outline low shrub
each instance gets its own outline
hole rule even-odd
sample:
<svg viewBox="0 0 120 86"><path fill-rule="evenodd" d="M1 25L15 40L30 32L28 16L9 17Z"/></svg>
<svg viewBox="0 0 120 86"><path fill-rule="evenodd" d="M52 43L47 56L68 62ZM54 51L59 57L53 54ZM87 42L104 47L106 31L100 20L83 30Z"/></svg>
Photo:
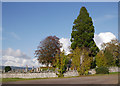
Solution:
<svg viewBox="0 0 120 86"><path fill-rule="evenodd" d="M88 75L88 71L85 71L84 75Z"/></svg>
<svg viewBox="0 0 120 86"><path fill-rule="evenodd" d="M109 69L106 67L102 67L104 66L96 68L96 74L109 74Z"/></svg>
<svg viewBox="0 0 120 86"><path fill-rule="evenodd" d="M9 66L5 66L4 70L5 68L5 72L11 71L13 69Z"/></svg>

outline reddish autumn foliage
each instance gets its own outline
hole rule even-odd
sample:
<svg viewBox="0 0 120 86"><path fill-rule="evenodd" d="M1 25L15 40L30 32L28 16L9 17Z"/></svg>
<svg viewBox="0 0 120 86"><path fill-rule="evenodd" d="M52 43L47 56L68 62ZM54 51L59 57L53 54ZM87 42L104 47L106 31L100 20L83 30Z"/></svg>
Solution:
<svg viewBox="0 0 120 86"><path fill-rule="evenodd" d="M47 67L50 63L52 66L55 58L56 53L59 52L60 52L61 45L59 41L59 38L55 36L49 36L47 37L42 41L40 42L39 46L38 46L36 51L35 52L35 56L39 58L38 59L39 63L46 64Z"/></svg>

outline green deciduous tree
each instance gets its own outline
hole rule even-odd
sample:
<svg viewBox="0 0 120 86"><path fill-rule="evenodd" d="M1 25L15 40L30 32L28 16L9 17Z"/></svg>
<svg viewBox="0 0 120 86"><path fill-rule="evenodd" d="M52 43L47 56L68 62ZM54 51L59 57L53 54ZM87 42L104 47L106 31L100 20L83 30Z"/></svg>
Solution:
<svg viewBox="0 0 120 86"><path fill-rule="evenodd" d="M91 66L91 62L93 61L93 58L89 57L89 49L85 48L83 48L82 51L83 59L82 57L82 62L80 68L80 70L83 70L81 71L80 72L80 76L81 75L85 74L86 71L88 74L88 70L89 70Z"/></svg>
<svg viewBox="0 0 120 86"><path fill-rule="evenodd" d="M104 66L105 68L106 64L106 60L107 60L104 55L104 52L103 51L99 51L101 52L97 53L96 58L96 64L99 68L100 67Z"/></svg>
<svg viewBox="0 0 120 86"><path fill-rule="evenodd" d="M120 44L117 39L113 39L115 40L111 40L111 41L107 43L103 43L102 46L105 56L107 60L107 65L110 66L116 66L114 65L118 66L119 64L119 54Z"/></svg>
<svg viewBox="0 0 120 86"><path fill-rule="evenodd" d="M74 68L76 68L80 75L84 75L86 71L88 71L90 69L91 63L93 59L90 57L89 56L89 50L87 48L83 48L81 49L77 47L74 51L73 49L73 53L72 64ZM82 54L82 58L81 56Z"/></svg>
<svg viewBox="0 0 120 86"><path fill-rule="evenodd" d="M80 69L80 64L81 58L80 60L81 54L81 50L77 47L74 51L73 49L72 60L72 67L76 69L75 70L77 69L78 72Z"/></svg>
<svg viewBox="0 0 120 86"><path fill-rule="evenodd" d="M114 66L118 66L119 64L119 51L120 45L119 47L120 43L116 40L111 40L111 41L107 43L103 43L102 46L102 50L97 54L96 59L96 63L98 67L104 66L107 67Z"/></svg>
<svg viewBox="0 0 120 86"><path fill-rule="evenodd" d="M95 56L99 50L95 43L93 39L94 37L94 32L95 32L93 24L92 19L89 15L89 13L88 13L86 8L84 7L82 7L80 11L80 13L77 18L76 20L75 18L73 25L74 23L73 29L72 27L71 39L71 43L72 41L71 47L73 50L77 48L76 47L82 48L80 47L86 47L90 49L91 53L88 55L93 56Z"/></svg>
<svg viewBox="0 0 120 86"><path fill-rule="evenodd" d="M106 66L110 67L111 66L115 66L115 61L116 61L113 56L113 55L110 51L110 50L106 48L104 52L104 56L106 59Z"/></svg>
<svg viewBox="0 0 120 86"><path fill-rule="evenodd" d="M105 49L105 51L103 51L103 50L99 52L96 56L96 65L99 67L103 66L106 67L115 66L115 61L116 61L113 57L113 56L109 49Z"/></svg>
<svg viewBox="0 0 120 86"><path fill-rule="evenodd" d="M64 52L65 51L58 53L57 53L55 57L56 57L55 65L57 69L57 70L59 73L58 72L58 77L63 77L63 73L66 71L66 67L68 60L67 62L67 57Z"/></svg>

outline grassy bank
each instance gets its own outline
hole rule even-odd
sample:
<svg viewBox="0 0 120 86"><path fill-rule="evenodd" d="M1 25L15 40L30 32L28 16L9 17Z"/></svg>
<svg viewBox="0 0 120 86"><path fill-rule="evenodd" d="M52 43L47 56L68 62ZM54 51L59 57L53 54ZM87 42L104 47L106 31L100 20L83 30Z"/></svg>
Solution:
<svg viewBox="0 0 120 86"><path fill-rule="evenodd" d="M4 78L3 77L2 82L6 82L17 81L29 80L33 80L44 79L58 79L58 77L55 77L51 78L32 78L28 79L22 78ZM69 77L59 77L62 78L70 78L81 77L94 76L98 76L109 75L116 74L120 74L120 72L111 72L113 73L105 74L100 74L88 75L77 76ZM0 80L1 80L1 79L0 78Z"/></svg>
<svg viewBox="0 0 120 86"><path fill-rule="evenodd" d="M32 78L28 79L22 78L4 78L3 77L2 82L6 82L15 81L20 81L27 80L31 80L44 79L48 79L46 78Z"/></svg>

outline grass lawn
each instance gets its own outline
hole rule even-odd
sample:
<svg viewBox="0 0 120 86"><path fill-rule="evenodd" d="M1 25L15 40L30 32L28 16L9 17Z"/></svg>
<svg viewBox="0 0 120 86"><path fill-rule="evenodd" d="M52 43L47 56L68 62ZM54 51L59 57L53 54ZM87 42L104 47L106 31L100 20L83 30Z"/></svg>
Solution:
<svg viewBox="0 0 120 86"><path fill-rule="evenodd" d="M26 80L28 79L20 78L4 78L3 77L2 82L6 82L15 81Z"/></svg>
<svg viewBox="0 0 120 86"><path fill-rule="evenodd" d="M27 80L32 80L45 79L58 79L58 77L53 77L54 78L32 78L28 79L22 78L3 78L2 81L3 82L18 81ZM120 74L120 72L111 72L113 73L105 74L100 74L88 75L82 75L83 78L84 77L91 76L95 76L108 75L116 74ZM73 78L77 77L81 77L81 76L74 76L72 77L59 77L60 78L72 78L75 77ZM1 82L1 78L0 80Z"/></svg>
<svg viewBox="0 0 120 86"><path fill-rule="evenodd" d="M59 77L55 77L51 78L27 78L29 79L21 78L2 78L2 82L6 82L15 81L19 81L28 80L32 80L45 79L57 79Z"/></svg>
<svg viewBox="0 0 120 86"><path fill-rule="evenodd" d="M120 74L120 72L112 72L109 74Z"/></svg>

